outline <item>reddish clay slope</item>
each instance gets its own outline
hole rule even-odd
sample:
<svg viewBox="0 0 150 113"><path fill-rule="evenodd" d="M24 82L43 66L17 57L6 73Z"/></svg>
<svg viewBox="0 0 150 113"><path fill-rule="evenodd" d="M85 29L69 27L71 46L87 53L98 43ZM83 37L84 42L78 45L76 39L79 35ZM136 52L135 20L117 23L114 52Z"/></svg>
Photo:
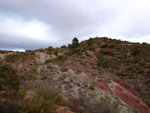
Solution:
<svg viewBox="0 0 150 113"><path fill-rule="evenodd" d="M16 69L17 68L18 71L22 71L24 69L29 67L29 65L33 65L36 61L38 58L38 56L34 55L35 56L30 57L32 56L26 56L28 57L21 58L14 62L13 65Z"/></svg>
<svg viewBox="0 0 150 113"><path fill-rule="evenodd" d="M124 102L129 106L139 111L139 113L150 113L150 109L149 108L145 103L143 100L133 94L136 92L131 92L135 90L130 91L123 86L114 81L113 80L112 78L111 82L108 83L107 80L98 81L93 78L94 77L89 76L94 83L102 89L111 94L117 97Z"/></svg>

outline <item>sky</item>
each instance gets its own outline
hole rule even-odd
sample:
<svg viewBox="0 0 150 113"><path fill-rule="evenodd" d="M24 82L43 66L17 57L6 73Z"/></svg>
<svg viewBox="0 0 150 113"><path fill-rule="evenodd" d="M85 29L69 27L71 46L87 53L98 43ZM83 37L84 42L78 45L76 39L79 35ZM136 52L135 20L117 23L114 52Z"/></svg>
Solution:
<svg viewBox="0 0 150 113"><path fill-rule="evenodd" d="M111 38L125 40L133 42L145 42L150 43L150 0L62 0L64 1L58 0L0 0L0 49L15 50L27 50L32 49L45 48L49 46L57 47L71 43L72 39L76 37L81 41L85 40L91 37L97 37L95 36L101 37L105 36Z"/></svg>

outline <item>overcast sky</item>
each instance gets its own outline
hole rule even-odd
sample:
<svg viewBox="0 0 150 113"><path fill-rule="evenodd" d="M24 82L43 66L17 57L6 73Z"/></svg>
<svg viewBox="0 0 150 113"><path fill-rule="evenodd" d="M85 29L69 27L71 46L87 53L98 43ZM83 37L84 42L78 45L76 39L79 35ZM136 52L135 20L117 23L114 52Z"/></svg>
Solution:
<svg viewBox="0 0 150 113"><path fill-rule="evenodd" d="M70 43L73 37L77 37L80 41L90 38L88 37L93 37L100 36L98 37L106 36L111 38L115 38L135 42L145 42L150 43L150 0L0 0L0 49L22 50L31 49L42 48L50 46L56 47L61 45Z"/></svg>

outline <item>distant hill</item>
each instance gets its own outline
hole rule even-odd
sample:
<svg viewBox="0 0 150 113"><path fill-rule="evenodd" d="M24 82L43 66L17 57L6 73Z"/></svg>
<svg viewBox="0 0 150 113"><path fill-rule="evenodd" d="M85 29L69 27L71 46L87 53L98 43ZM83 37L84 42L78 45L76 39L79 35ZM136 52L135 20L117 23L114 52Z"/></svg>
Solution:
<svg viewBox="0 0 150 113"><path fill-rule="evenodd" d="M18 112L29 113L27 112L36 113L38 109L41 113L56 113L103 113L150 113L150 44L144 43L133 43L125 41L118 40L105 37L97 37L95 38L91 38L80 43L77 38L73 40L72 44L58 48L52 48L51 46L45 49L29 50L25 52L0 51L0 69L6 70L6 73L0 72L0 83L2 84L0 87L0 112L5 113L9 107L10 112L14 111L14 113ZM19 89L13 89L11 80L17 81L9 75L10 83L4 81L4 74L6 75L13 69L6 67L9 65L13 67L17 72L19 83ZM3 96L7 93L12 95ZM66 112L63 110L66 109Z"/></svg>

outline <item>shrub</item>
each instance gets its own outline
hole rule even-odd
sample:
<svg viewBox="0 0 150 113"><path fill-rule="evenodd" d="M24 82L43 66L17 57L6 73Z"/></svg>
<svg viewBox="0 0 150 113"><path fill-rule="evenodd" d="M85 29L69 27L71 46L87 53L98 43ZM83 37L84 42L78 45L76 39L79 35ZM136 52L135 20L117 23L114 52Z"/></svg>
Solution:
<svg viewBox="0 0 150 113"><path fill-rule="evenodd" d="M0 113L56 113L55 109L55 105L64 105L64 101L62 97L62 96L59 95L59 91L55 88L55 89L52 87L46 86L42 84L38 84L37 89L34 89L34 94L30 99L24 100L24 90L23 92L23 96L19 96L20 94L18 96L18 93L16 97L13 101L9 101L1 102L0 105Z"/></svg>
<svg viewBox="0 0 150 113"><path fill-rule="evenodd" d="M112 44L107 47L109 48L115 48L116 47L115 44Z"/></svg>
<svg viewBox="0 0 150 113"><path fill-rule="evenodd" d="M104 44L100 47L103 48L107 48L109 46L106 44Z"/></svg>
<svg viewBox="0 0 150 113"><path fill-rule="evenodd" d="M47 49L47 54L51 54L53 50L53 47L51 46L50 45Z"/></svg>
<svg viewBox="0 0 150 113"><path fill-rule="evenodd" d="M58 56L58 51L55 51L54 54L56 56Z"/></svg>
<svg viewBox="0 0 150 113"><path fill-rule="evenodd" d="M7 62L12 62L16 61L19 57L19 55L15 54L17 55L12 55L14 54L10 55L6 55L6 58L5 58Z"/></svg>
<svg viewBox="0 0 150 113"><path fill-rule="evenodd" d="M90 56L88 52L86 50L85 54L86 56Z"/></svg>
<svg viewBox="0 0 150 113"><path fill-rule="evenodd" d="M48 77L47 75L42 75L41 80L45 80L49 78Z"/></svg>
<svg viewBox="0 0 150 113"><path fill-rule="evenodd" d="M88 50L93 51L95 50L95 48L91 46L88 48Z"/></svg>
<svg viewBox="0 0 150 113"><path fill-rule="evenodd" d="M50 46L49 45L48 49L52 49L54 47Z"/></svg>
<svg viewBox="0 0 150 113"><path fill-rule="evenodd" d="M67 68L66 67L62 67L61 70L61 71L66 72L67 70Z"/></svg>
<svg viewBox="0 0 150 113"><path fill-rule="evenodd" d="M82 51L78 48L74 48L76 49L72 49L70 52L70 54L74 54L78 53L80 56L82 53Z"/></svg>
<svg viewBox="0 0 150 113"><path fill-rule="evenodd" d="M19 89L20 79L19 75L17 74L17 70L13 68L10 64L4 63L3 62L0 66L0 90L18 90Z"/></svg>
<svg viewBox="0 0 150 113"><path fill-rule="evenodd" d="M19 113L19 108L18 104L17 104L14 102L0 102L0 113Z"/></svg>
<svg viewBox="0 0 150 113"><path fill-rule="evenodd" d="M139 57L134 57L134 59L130 62L135 63L139 63L140 59Z"/></svg>
<svg viewBox="0 0 150 113"><path fill-rule="evenodd" d="M60 94L58 90L55 88L48 86L47 86L40 84L40 86L36 87L39 89L35 90L35 94L33 98L31 99L33 100L29 100L22 108L22 111L24 111L20 113L55 113L55 109L54 105L62 105L64 104L64 100L63 100L62 96L58 95ZM24 112L25 111L27 112Z"/></svg>
<svg viewBox="0 0 150 113"><path fill-rule="evenodd" d="M60 54L57 59L60 60L64 59L63 58L62 54L61 56Z"/></svg>
<svg viewBox="0 0 150 113"><path fill-rule="evenodd" d="M119 113L119 111L118 104L114 103L111 103L110 100L102 99L97 99L93 97L89 97L81 96L78 98L70 98L68 105L71 109L77 112L84 113Z"/></svg>
<svg viewBox="0 0 150 113"><path fill-rule="evenodd" d="M65 45L61 46L61 48L68 48L66 47L68 46Z"/></svg>
<svg viewBox="0 0 150 113"><path fill-rule="evenodd" d="M3 54L8 53L6 51L2 50L0 50L0 54Z"/></svg>
<svg viewBox="0 0 150 113"><path fill-rule="evenodd" d="M45 61L45 64L53 62L53 59L49 59Z"/></svg>
<svg viewBox="0 0 150 113"><path fill-rule="evenodd" d="M100 58L99 60L98 58L97 65L97 66L104 67L102 68L107 68L110 64L109 65L109 61L108 61L104 58Z"/></svg>
<svg viewBox="0 0 150 113"><path fill-rule="evenodd" d="M138 72L138 74L140 74L144 73L144 70L141 68L137 67L136 69Z"/></svg>
<svg viewBox="0 0 150 113"><path fill-rule="evenodd" d="M47 100L41 97L35 97L37 96L33 97L33 99L28 101L24 107L23 105L19 111L19 113L55 113L54 103L50 100Z"/></svg>
<svg viewBox="0 0 150 113"><path fill-rule="evenodd" d="M141 50L137 48L134 48L132 51L131 55L136 56L140 55L141 54Z"/></svg>
<svg viewBox="0 0 150 113"><path fill-rule="evenodd" d="M112 53L114 52L110 50L101 50L101 54L106 55L112 55L110 56L115 55Z"/></svg>
<svg viewBox="0 0 150 113"><path fill-rule="evenodd" d="M93 41L91 37L90 40L89 38L87 42L89 47L90 46L93 44Z"/></svg>
<svg viewBox="0 0 150 113"><path fill-rule="evenodd" d="M96 89L95 88L95 86L92 82L92 85L91 83L89 89L92 90Z"/></svg>
<svg viewBox="0 0 150 113"><path fill-rule="evenodd" d="M116 75L119 77L121 77L125 76L123 72L118 72Z"/></svg>

